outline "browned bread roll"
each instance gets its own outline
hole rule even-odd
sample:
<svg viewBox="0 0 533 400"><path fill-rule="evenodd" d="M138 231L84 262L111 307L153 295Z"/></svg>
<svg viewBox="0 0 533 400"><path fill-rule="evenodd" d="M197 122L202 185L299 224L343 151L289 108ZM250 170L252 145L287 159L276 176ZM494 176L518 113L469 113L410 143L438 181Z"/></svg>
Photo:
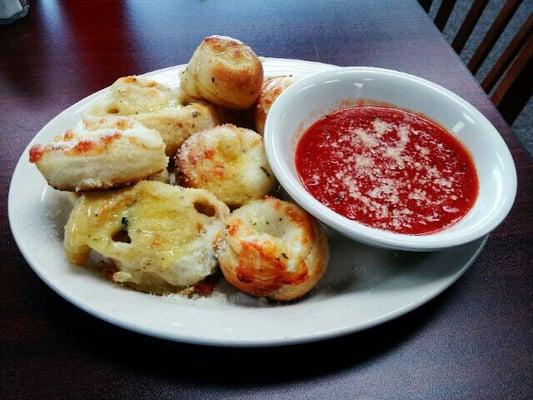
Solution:
<svg viewBox="0 0 533 400"><path fill-rule="evenodd" d="M134 118L148 128L158 130L166 146L166 154L173 157L178 148L192 133L213 127L219 123L218 112L212 105L199 101L191 102L189 98L183 94L179 88L174 89L150 79L136 76L130 76L117 79L108 92L89 106L85 113L85 118L119 115Z"/></svg>
<svg viewBox="0 0 533 400"><path fill-rule="evenodd" d="M187 66L180 75L181 87L187 95L197 98L201 98L218 105L233 109L245 109L251 107L259 96L263 80L263 68L259 59L252 49L238 40L222 36L209 36L203 40L193 54Z"/></svg>
<svg viewBox="0 0 533 400"><path fill-rule="evenodd" d="M155 174L162 172L167 168L168 158L165 154L165 145L157 131L147 128L133 119L121 117L108 117L95 119L54 138L51 142L45 145L34 145L30 151L30 161L34 163L51 186L59 190L72 191L100 190L119 187L134 183Z"/></svg>
<svg viewBox="0 0 533 400"><path fill-rule="evenodd" d="M251 200L262 198L276 187L276 181L267 161L262 137L252 130L237 127L230 124L225 124L193 135L187 139L178 152L176 159L176 181L185 186L207 189L216 195L220 200L233 207L237 207Z"/></svg>
<svg viewBox="0 0 533 400"><path fill-rule="evenodd" d="M315 286L326 271L328 259L328 245L326 236L317 221L295 204L272 198L253 201L234 211L226 222L226 229L217 241L217 257L224 276L230 283L242 291L255 296L262 296L281 301L289 301L303 296Z"/></svg>
<svg viewBox="0 0 533 400"><path fill-rule="evenodd" d="M263 84L260 96L257 102L255 110L255 123L256 131L263 136L267 115L272 105L277 98L284 90L295 82L296 78L289 76L275 76L277 77L266 78Z"/></svg>

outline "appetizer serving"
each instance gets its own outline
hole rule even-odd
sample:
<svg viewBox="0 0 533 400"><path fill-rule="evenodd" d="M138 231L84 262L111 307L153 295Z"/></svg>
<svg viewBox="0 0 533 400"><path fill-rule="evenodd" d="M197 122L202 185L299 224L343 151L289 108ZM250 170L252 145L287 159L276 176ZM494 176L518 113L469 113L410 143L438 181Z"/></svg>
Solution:
<svg viewBox="0 0 533 400"><path fill-rule="evenodd" d="M240 41L228 37L212 36L203 40L180 77L181 88L173 88L151 79L133 76L118 79L103 96L99 97L85 109L83 121L48 144L32 146L29 157L53 188L79 193L65 227L64 247L67 258L74 265L90 265L100 258L106 278L140 291L160 294L180 291L189 295L197 289L202 293L202 281L216 273L219 263L228 282L248 294L284 301L301 298L316 285L326 270L328 259L328 243L320 225L311 216L294 204L266 196L276 193L277 183L266 158L262 136L251 129L227 123L222 116L231 114L230 110L245 110L252 115L258 97L273 99L281 90L272 95L270 86L263 87L263 67L255 53ZM263 120L269 110L264 107Z"/></svg>
<svg viewBox="0 0 533 400"><path fill-rule="evenodd" d="M32 146L29 157L53 188L78 194L64 229L64 251L71 264L88 266L99 265L106 279L139 291L160 294L176 292L188 295L210 293L218 267L227 283L248 295L290 302L308 294L326 273L329 257L328 240L319 222L296 204L276 198L278 185L269 161L273 159L276 173L289 194L312 212L317 210L296 188L303 187L330 212L381 234L376 244L396 248L423 250L438 248L440 244L411 245L412 238L446 235L473 210L482 183L470 154L461 143L437 123L405 109L372 104L345 105L317 114L326 116L309 124L309 113L299 104L276 126L277 118L265 125L267 114L279 112L280 102L273 104L283 91L290 91L302 82L289 75L263 77L263 65L252 49L236 39L214 36L204 39L179 75L180 88L147 78L134 76L119 78L110 89L87 106L79 123L47 144ZM273 140L283 141L283 162L292 164L280 169L279 154L272 155ZM345 233L351 227L346 223L331 216L332 226ZM302 103L323 101L323 95L306 97ZM288 186L286 176L291 170L294 175ZM341 79L326 80L326 84L337 84ZM357 239L367 239L358 233Z"/></svg>
<svg viewBox="0 0 533 400"><path fill-rule="evenodd" d="M108 196L134 190L135 184L110 189L75 192L56 191L45 184L35 164L28 163L26 151L14 171L9 193L9 219L15 240L32 270L51 288L71 303L94 316L124 328L161 338L184 342L214 345L247 346L297 343L331 337L367 328L397 317L428 301L458 279L479 252L486 238L464 245L430 253L399 252L361 244L330 230L326 230L330 250L327 270L313 290L300 301L289 306L282 306L263 297L249 296L228 282L223 274L222 261L215 262L214 274L183 290L158 280L164 291L159 292L151 286L146 289L131 281L110 283L114 274L122 271L114 264L121 261L117 255L98 256L98 250L91 250L84 268L68 262L63 244L65 225L69 219L73 204L82 195L87 199L103 195ZM298 110L305 110L307 100L320 100L327 96L327 90L321 90L319 96L298 95L294 107L287 106L285 97L308 76L339 68L331 65L299 60L266 58L261 58L266 78L291 75L297 79L272 106L265 129L264 146L268 150L272 122L277 121L276 110L281 102L289 117L278 129L278 139L288 139L281 149L287 149L287 161L293 164L297 140L292 135L290 120L297 126L304 120ZM68 130L76 131L82 126L76 122L90 118L85 111L108 94L107 90L89 96L65 110L43 127L32 143L50 143L53 137ZM125 249L123 270L137 279L139 275L129 267L128 254L134 254L137 246L128 247L127 240L138 241L139 237L131 238L132 220L113 219L117 233L110 241L101 230L100 235L114 248ZM154 81L175 91L180 91L180 74L186 66L181 65L147 73L139 79ZM175 157L170 157L169 168L138 182L160 180L175 189ZM217 219L209 208L197 203L189 218L193 221L212 215L205 224L218 231ZM146 248L141 250L155 259L165 245L148 248L151 232L163 231L155 216L154 225L141 236ZM257 104L252 109L234 112L245 117L241 122L236 118L230 120L235 126L254 130L253 115ZM265 239L282 237L265 229L273 221L269 219L249 237ZM227 231L225 222L212 248L215 256L221 256ZM483 198L487 186L483 173L485 169L475 157L480 185L478 197ZM504 178L490 185L492 195L513 193L509 190L499 191L498 182L510 182ZM297 270L279 270L281 277L293 279L300 276ZM134 219L141 215L136 208L124 207L123 212ZM284 235L283 243L295 250L295 241ZM305 234L296 226L281 226L291 232ZM487 135L475 134L476 142L481 144ZM235 215L247 226L247 215ZM276 164L267 151L270 166L275 170ZM245 242L247 235L240 235L235 244ZM213 106L223 117L228 110ZM187 104L202 102L187 96ZM146 295L146 291L166 294L162 296ZM472 212L463 219L470 219L478 206L478 200ZM336 89L345 100L351 95ZM296 254L277 248L289 257ZM276 177L283 183L283 175L276 171ZM143 273L140 282L144 286L147 275ZM408 108L395 98L392 103ZM436 234L411 236L419 239ZM145 230L147 220L138 220ZM314 120L328 113L313 115ZM498 172L498 163L490 170ZM344 226L355 221L345 219ZM107 279L100 279L99 269ZM255 276L264 278L266 271ZM270 209L269 202L261 210ZM394 234L404 238L412 235ZM230 122L224 116L221 122ZM234 219L226 216L226 222Z"/></svg>

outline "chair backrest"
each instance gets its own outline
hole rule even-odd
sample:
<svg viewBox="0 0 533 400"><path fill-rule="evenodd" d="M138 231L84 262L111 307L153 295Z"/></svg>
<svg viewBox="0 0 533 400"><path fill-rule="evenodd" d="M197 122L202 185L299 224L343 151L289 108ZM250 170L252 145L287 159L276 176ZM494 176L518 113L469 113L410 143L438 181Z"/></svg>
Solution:
<svg viewBox="0 0 533 400"><path fill-rule="evenodd" d="M497 60L481 83L484 90L490 95L492 100L509 124L514 121L533 94L533 44L532 40L533 30L533 17L531 13L526 21ZM467 64L472 73L476 74L513 16L521 4L523 0L507 0ZM480 18L489 0L473 0L472 4L452 42L452 46L457 53L461 52ZM434 21L439 30L443 31L455 5L456 0L442 0ZM418 0L427 13L430 9L433 0Z"/></svg>

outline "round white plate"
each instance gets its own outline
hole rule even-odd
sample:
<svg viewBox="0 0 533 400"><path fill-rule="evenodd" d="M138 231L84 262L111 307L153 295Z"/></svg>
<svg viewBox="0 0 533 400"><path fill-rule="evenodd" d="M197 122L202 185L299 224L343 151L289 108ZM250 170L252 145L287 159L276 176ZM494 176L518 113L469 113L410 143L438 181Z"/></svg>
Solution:
<svg viewBox="0 0 533 400"><path fill-rule="evenodd" d="M458 247L431 253L411 253L379 249L356 243L333 232L328 232L331 254L328 272L313 292L302 300L291 304L274 304L247 296L235 290L221 280L211 297L191 299L177 295L163 296L148 295L113 285L90 270L70 265L65 258L62 246L63 226L68 216L70 204L68 195L49 188L37 169L28 162L28 151L31 144L47 142L51 137L75 126L87 104L103 92L100 91L71 106L48 123L36 136L24 152L17 165L11 182L8 205L11 228L16 241L23 255L38 276L50 287L67 300L90 314L121 327L152 336L182 342L226 346L269 346L313 341L350 333L377 325L406 313L435 297L459 278L478 255L484 245L486 238ZM303 61L267 58L263 62L266 76L285 74L300 76L336 67L329 65ZM181 67L173 67L146 74L159 81L175 86L179 84L178 71Z"/></svg>

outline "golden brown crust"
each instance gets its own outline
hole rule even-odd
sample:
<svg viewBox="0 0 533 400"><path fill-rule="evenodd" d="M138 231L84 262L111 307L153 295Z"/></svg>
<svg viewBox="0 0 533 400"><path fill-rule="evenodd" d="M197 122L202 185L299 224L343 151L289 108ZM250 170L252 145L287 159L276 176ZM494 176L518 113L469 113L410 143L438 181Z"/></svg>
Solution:
<svg viewBox="0 0 533 400"><path fill-rule="evenodd" d="M317 284L325 272L328 260L328 246L326 237L319 224L308 214L294 204L269 197L263 200L254 201L233 212L227 222L227 227L224 233L217 241L217 257L222 271L227 281L244 292L256 296L263 296L280 301L289 301L303 296Z"/></svg>
<svg viewBox="0 0 533 400"><path fill-rule="evenodd" d="M177 154L176 161L176 181L185 186L207 189L213 193L221 200L232 207L237 207L251 200L262 198L275 188L276 181L267 161L261 136L251 130L240 128L230 124L225 124L193 135L184 143Z"/></svg>
<svg viewBox="0 0 533 400"><path fill-rule="evenodd" d="M203 40L193 54L186 69L180 75L182 89L190 96L204 99L221 106L233 109L245 109L251 107L259 96L263 80L263 67L259 59L252 49L239 41L228 37L218 36L209 36Z"/></svg>
<svg viewBox="0 0 533 400"><path fill-rule="evenodd" d="M309 274L307 279L301 283L295 286L287 285L282 286L270 293L269 297L275 300L282 301L294 300L306 294L316 286L326 271L329 258L329 248L326 235L320 226L315 222L313 229L315 232L316 259L314 261L314 267L311 274Z"/></svg>
<svg viewBox="0 0 533 400"><path fill-rule="evenodd" d="M260 96L255 107L255 124L256 130L259 134L263 135L267 115L272 105L277 98L284 90L295 82L296 78L289 76L275 76L277 77L266 78L263 84Z"/></svg>
<svg viewBox="0 0 533 400"><path fill-rule="evenodd" d="M34 163L50 185L58 190L77 191L102 190L130 185L162 171L167 167L168 159L165 154L165 146L158 132L154 130L148 129L133 119L123 117L96 118L73 131L69 130L62 135L57 136L49 143L45 145L35 145L30 150L30 162Z"/></svg>

